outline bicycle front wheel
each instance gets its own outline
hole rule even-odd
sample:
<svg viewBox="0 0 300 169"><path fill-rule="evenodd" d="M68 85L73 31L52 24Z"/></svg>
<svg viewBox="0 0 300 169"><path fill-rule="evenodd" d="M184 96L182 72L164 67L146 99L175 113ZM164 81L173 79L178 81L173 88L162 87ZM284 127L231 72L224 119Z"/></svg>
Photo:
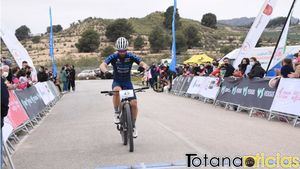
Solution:
<svg viewBox="0 0 300 169"><path fill-rule="evenodd" d="M127 134L128 133L127 128L127 121L126 123L127 119L127 113L123 112L122 111L121 120L121 128L120 132L122 139L122 141L123 145L127 145L128 141Z"/></svg>
<svg viewBox="0 0 300 169"><path fill-rule="evenodd" d="M159 82L157 82L153 84L153 90L156 92L163 92L163 84Z"/></svg>
<svg viewBox="0 0 300 169"><path fill-rule="evenodd" d="M127 119L127 133L129 145L129 151L132 152L134 151L133 133L133 123L131 110L130 105L129 103L128 103L124 105L124 111L126 115Z"/></svg>

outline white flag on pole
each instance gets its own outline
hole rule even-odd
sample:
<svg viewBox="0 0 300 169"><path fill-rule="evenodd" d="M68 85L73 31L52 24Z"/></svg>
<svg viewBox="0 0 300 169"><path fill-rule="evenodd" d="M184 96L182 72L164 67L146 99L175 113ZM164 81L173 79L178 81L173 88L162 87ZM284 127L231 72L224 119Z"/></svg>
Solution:
<svg viewBox="0 0 300 169"><path fill-rule="evenodd" d="M294 7L292 10L291 8L291 14L287 17L289 17L287 21L283 31L282 34L282 35L278 43L278 45L273 59L270 65L270 68L274 67L276 65L284 59L286 55L285 56L286 48L286 44L288 33L289 28L290 24L293 11Z"/></svg>
<svg viewBox="0 0 300 169"><path fill-rule="evenodd" d="M31 67L33 71L32 72L31 77L32 75L33 80L37 80L37 72L35 68L32 60L27 51L18 40L13 32L5 29L1 28L0 33L0 35L11 54L14 58L19 67L22 68L22 63L23 61L27 61L29 66Z"/></svg>
<svg viewBox="0 0 300 169"><path fill-rule="evenodd" d="M271 18L272 13L277 1L278 0L266 0L259 14L252 25L250 30L247 35L240 50L239 54L234 63L234 67L237 68L241 61L244 57L248 57L251 50L255 48L256 44L258 41L265 28L269 22Z"/></svg>

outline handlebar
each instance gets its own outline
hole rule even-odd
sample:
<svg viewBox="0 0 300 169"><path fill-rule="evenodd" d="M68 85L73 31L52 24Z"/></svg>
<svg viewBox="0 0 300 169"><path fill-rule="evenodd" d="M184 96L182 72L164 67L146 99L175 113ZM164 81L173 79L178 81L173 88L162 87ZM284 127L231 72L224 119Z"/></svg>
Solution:
<svg viewBox="0 0 300 169"><path fill-rule="evenodd" d="M141 87L143 88L139 88L133 89L135 93L139 92L143 92L145 90L150 88L148 87ZM118 91L102 91L99 93L104 94L113 95L115 93L120 92Z"/></svg>

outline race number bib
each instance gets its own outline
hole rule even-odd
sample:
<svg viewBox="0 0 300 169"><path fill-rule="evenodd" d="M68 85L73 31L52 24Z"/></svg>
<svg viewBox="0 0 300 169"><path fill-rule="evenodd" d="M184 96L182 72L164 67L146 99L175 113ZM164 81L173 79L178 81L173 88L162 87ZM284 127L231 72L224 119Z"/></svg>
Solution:
<svg viewBox="0 0 300 169"><path fill-rule="evenodd" d="M119 93L121 99L131 98L134 97L134 91L132 90L121 90Z"/></svg>

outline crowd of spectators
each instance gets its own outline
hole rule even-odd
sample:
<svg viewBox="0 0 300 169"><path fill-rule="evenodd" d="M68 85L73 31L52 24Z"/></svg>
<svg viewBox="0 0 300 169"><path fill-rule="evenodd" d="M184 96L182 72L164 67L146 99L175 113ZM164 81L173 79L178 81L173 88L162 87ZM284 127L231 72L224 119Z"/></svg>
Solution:
<svg viewBox="0 0 300 169"><path fill-rule="evenodd" d="M60 91L64 93L72 90L75 91L75 74L76 74L73 64L71 67L67 64L62 67L62 71L61 72L57 72L57 74L54 78L52 71L47 68L43 66L40 66L37 73L35 74L33 73L33 69L29 65L27 61L23 61L22 63L22 67L21 68L11 62L11 60L5 57L1 57L1 65L2 77L4 77L5 83L5 84L9 90L23 90L29 87L38 82L44 82L49 80L53 81ZM63 84L64 90L61 90L61 83Z"/></svg>
<svg viewBox="0 0 300 169"><path fill-rule="evenodd" d="M75 92L75 78L76 72L73 64L71 67L69 64L67 64L63 66L60 72L60 81L61 81L63 85L63 89L62 92L65 93L71 91L71 87L73 92L74 90ZM59 90L61 91L61 88L59 87L60 89Z"/></svg>
<svg viewBox="0 0 300 169"><path fill-rule="evenodd" d="M264 78L266 74L266 70L262 67L260 62L254 57L249 58L244 58L238 66L238 69L235 69L231 63L229 58L225 58L221 61L214 60L211 62L207 62L203 64L199 64L193 63L180 65L176 67L176 73L170 72L168 64L159 64L161 65L153 64L151 65L149 71L145 75L143 79L143 83L148 83L146 84L152 86L159 80L163 81L167 85L169 85L171 80L177 76L183 75L184 76L206 76L223 78L226 77L247 78L251 79L256 78ZM300 51L294 55L293 59L286 58L282 61L281 65L281 69L277 70L277 76L280 76L284 78L300 78ZM140 70L141 72L144 70Z"/></svg>

